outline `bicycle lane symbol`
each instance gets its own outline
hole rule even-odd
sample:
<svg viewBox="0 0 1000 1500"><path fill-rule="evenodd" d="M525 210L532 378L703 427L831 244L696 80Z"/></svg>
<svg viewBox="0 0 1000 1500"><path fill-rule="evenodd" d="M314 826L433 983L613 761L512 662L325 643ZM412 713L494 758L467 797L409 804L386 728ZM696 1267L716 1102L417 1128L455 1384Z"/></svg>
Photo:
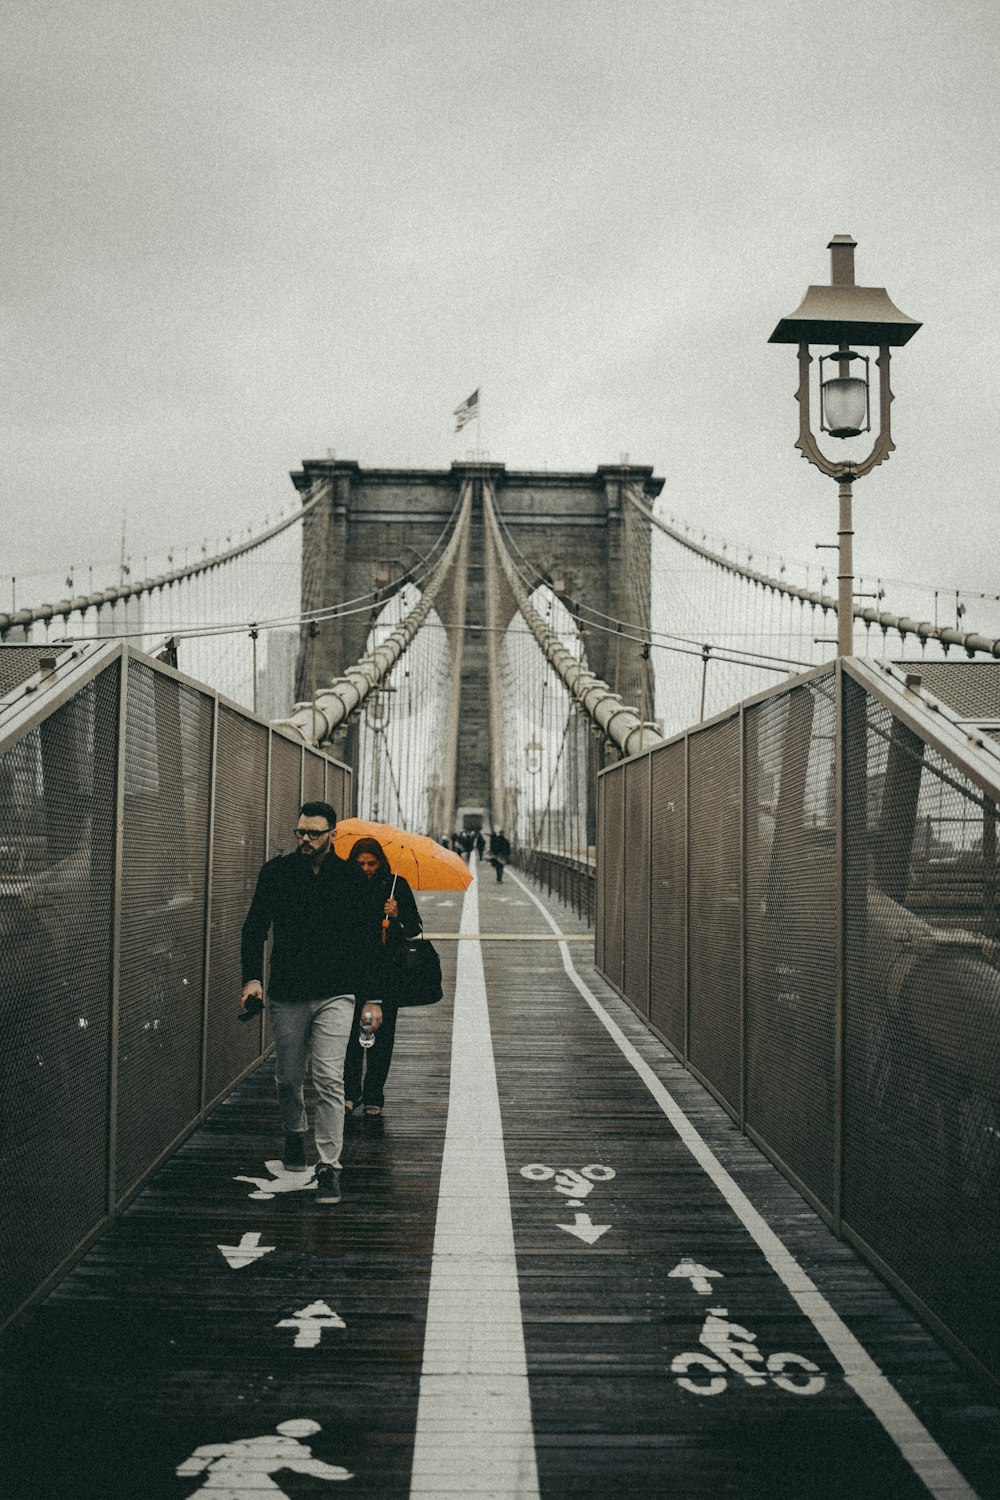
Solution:
<svg viewBox="0 0 1000 1500"><path fill-rule="evenodd" d="M563 1197L567 1208L582 1209L595 1184L613 1180L617 1174L613 1168L599 1164L586 1165L579 1171L569 1167L558 1169L542 1163L532 1163L520 1168L520 1174L530 1181L541 1182L552 1181L554 1190ZM556 1226L591 1246L611 1228L610 1224L594 1224L587 1212L575 1212L573 1225L561 1224Z"/></svg>
<svg viewBox="0 0 1000 1500"><path fill-rule="evenodd" d="M771 1381L780 1388L793 1394L807 1396L817 1395L825 1388L826 1380L818 1365L805 1357L791 1352L775 1352L766 1357L757 1344L757 1335L738 1323L729 1321L727 1308L718 1306L708 1309L699 1339L703 1349L683 1352L674 1356L670 1369L681 1388L700 1396L717 1396L726 1391L730 1378L739 1377L750 1387L761 1388ZM696 1372L701 1378L693 1378Z"/></svg>

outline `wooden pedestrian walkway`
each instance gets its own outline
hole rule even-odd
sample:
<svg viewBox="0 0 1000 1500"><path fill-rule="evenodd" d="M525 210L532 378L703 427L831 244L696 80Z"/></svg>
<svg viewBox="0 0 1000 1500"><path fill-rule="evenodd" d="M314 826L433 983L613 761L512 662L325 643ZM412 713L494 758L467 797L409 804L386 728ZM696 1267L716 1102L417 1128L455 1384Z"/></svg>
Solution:
<svg viewBox="0 0 1000 1500"><path fill-rule="evenodd" d="M341 1205L321 1207L303 1177L282 1174L271 1062L247 1079L159 1171L122 1218L2 1347L3 1427L0 1492L8 1500L184 1500L193 1495L251 1500L263 1495L569 1500L576 1497L773 1500L1000 1499L1000 1410L846 1244L842 1244L595 972L589 944L540 939L585 933L579 921L510 871L501 886L487 865L469 893L421 896L426 928L465 939L439 942L447 981L445 1002L401 1017L383 1122L348 1128Z"/></svg>

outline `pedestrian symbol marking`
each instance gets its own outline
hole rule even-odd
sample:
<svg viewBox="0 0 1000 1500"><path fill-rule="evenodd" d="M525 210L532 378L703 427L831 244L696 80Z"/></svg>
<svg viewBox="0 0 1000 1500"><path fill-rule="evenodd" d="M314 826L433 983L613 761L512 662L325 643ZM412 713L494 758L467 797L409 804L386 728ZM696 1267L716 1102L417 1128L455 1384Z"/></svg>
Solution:
<svg viewBox="0 0 1000 1500"><path fill-rule="evenodd" d="M556 1226L577 1237L588 1244L593 1244L612 1226L608 1224L594 1224L587 1213L576 1213L573 1225L560 1224Z"/></svg>
<svg viewBox="0 0 1000 1500"><path fill-rule="evenodd" d="M279 1328L292 1327L297 1329L293 1347L298 1348L313 1348L319 1344L324 1329L334 1328L345 1329L347 1323L323 1301L316 1301L287 1318L280 1320L275 1326Z"/></svg>
<svg viewBox="0 0 1000 1500"><path fill-rule="evenodd" d="M219 1244L218 1247L232 1269L240 1269L259 1259L276 1248L272 1246L260 1246L261 1232L248 1232L243 1234L239 1244L235 1246Z"/></svg>
<svg viewBox="0 0 1000 1500"><path fill-rule="evenodd" d="M722 1273L685 1259L672 1269L668 1274L668 1278L681 1278L690 1280L693 1290L703 1295L710 1295L712 1288L710 1278L722 1278Z"/></svg>
<svg viewBox="0 0 1000 1500"><path fill-rule="evenodd" d="M285 1490L270 1477L284 1469L330 1481L346 1481L354 1477L350 1471L311 1457L311 1448L299 1439L314 1435L321 1430L319 1422L306 1418L288 1420L277 1425L276 1434L203 1445L177 1467L176 1475L183 1478L204 1474L205 1478L198 1490L189 1492L189 1497L207 1492L216 1500L246 1500L249 1495L287 1496Z"/></svg>
<svg viewBox="0 0 1000 1500"><path fill-rule="evenodd" d="M234 1180L253 1184L256 1189L247 1196L257 1200L271 1200L278 1194L296 1191L314 1190L316 1186L315 1176L309 1173L286 1171L280 1160L264 1162L265 1168L273 1175L269 1178L262 1178L246 1175L237 1175Z"/></svg>

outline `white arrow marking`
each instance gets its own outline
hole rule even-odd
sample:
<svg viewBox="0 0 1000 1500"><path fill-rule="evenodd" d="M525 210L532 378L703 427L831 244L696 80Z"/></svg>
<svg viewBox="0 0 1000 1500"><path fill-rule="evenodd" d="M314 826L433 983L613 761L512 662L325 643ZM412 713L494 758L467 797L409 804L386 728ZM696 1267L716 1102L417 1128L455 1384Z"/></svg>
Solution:
<svg viewBox="0 0 1000 1500"><path fill-rule="evenodd" d="M262 1257L277 1247L260 1246L260 1232L244 1233L238 1246L224 1245L217 1245L232 1269L239 1269Z"/></svg>
<svg viewBox="0 0 1000 1500"><path fill-rule="evenodd" d="M558 1227L587 1243L592 1245L610 1228L610 1224L596 1225L592 1222L589 1215L585 1213L576 1213L574 1225L559 1224Z"/></svg>
<svg viewBox="0 0 1000 1500"><path fill-rule="evenodd" d="M317 1301L289 1317L278 1322L275 1327L293 1327L298 1330L293 1347L300 1348L311 1348L319 1344L324 1328L347 1328L344 1320L323 1301Z"/></svg>
<svg viewBox="0 0 1000 1500"><path fill-rule="evenodd" d="M711 1293L711 1282L709 1278L721 1278L723 1274L715 1270L703 1266L690 1260L681 1261L673 1270L668 1273L668 1277L688 1279L692 1282L692 1288L700 1294L706 1295Z"/></svg>

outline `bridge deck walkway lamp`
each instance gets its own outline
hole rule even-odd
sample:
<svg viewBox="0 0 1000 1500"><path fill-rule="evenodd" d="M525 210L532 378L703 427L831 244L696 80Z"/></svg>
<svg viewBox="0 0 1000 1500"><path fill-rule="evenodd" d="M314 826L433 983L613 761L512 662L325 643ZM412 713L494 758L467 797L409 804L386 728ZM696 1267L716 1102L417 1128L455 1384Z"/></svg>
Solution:
<svg viewBox="0 0 1000 1500"><path fill-rule="evenodd" d="M854 593L852 507L852 484L887 459L894 448L890 427L890 408L893 398L889 381L890 348L905 344L922 325L897 309L884 288L856 286L854 268L855 239L846 233L831 239L831 286L810 285L798 309L778 323L768 342L798 344L800 427L796 446L807 460L839 483L838 656L852 655ZM811 402L810 345L834 346L819 359L819 432L836 439L856 438L871 430L871 399L868 357L852 346L877 347L879 429L870 453L861 461L828 459L812 430ZM828 373L827 364L837 366L837 374Z"/></svg>

